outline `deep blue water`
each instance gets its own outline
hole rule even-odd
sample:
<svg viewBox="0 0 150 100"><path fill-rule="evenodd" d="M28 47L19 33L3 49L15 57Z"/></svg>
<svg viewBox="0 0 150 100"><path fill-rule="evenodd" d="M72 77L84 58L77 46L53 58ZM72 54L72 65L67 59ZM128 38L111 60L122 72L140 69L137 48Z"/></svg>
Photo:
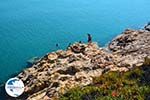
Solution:
<svg viewBox="0 0 150 100"><path fill-rule="evenodd" d="M77 41L83 40L85 43L86 39L86 33L91 33L93 37L94 41L98 42L102 47L106 44L113 38L127 28L132 28L136 29L141 27L150 20L150 0L0 0L0 82L6 81L11 75L20 71L24 69L26 65L26 61L31 58L35 56L41 56L48 52L54 51L58 49L65 49L68 44ZM54 46L58 42L59 47Z"/></svg>

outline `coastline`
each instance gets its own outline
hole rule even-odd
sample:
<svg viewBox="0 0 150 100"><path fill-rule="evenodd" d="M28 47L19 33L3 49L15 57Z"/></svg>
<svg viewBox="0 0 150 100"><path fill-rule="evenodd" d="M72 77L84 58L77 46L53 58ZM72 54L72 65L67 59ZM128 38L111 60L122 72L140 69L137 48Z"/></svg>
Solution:
<svg viewBox="0 0 150 100"><path fill-rule="evenodd" d="M43 57L30 68L28 68L23 71L18 75L16 76L19 77L25 84L25 93L19 98L25 98L31 100L36 98L37 99L41 99L59 98L60 94L63 94L70 89L76 86L80 86L81 87L86 86L93 83L93 77L96 77L110 71L114 71L125 72L131 70L135 67L142 66L144 62L145 57L149 57L150 56L150 52L148 51L150 48L149 46L150 42L150 32L147 30L124 30L126 31L122 34L113 39L111 43L108 44L107 48L103 49L103 47L99 47L96 42L95 44L94 42L85 44L86 43L77 43L73 44L65 50L64 51L60 50L50 53L47 54ZM107 51L110 50L111 52Z"/></svg>

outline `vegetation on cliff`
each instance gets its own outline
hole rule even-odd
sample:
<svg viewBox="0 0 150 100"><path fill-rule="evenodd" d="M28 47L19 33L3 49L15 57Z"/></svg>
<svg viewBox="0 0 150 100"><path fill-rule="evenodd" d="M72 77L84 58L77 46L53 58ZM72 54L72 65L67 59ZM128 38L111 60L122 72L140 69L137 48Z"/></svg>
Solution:
<svg viewBox="0 0 150 100"><path fill-rule="evenodd" d="M150 69L150 59L146 58L144 63L143 66L138 67L130 71L126 72L114 72L112 71L104 74L99 77L96 77L94 80L93 84L83 87L77 87L70 90L68 92L61 96L60 100L149 100L150 98L150 75L149 77Z"/></svg>

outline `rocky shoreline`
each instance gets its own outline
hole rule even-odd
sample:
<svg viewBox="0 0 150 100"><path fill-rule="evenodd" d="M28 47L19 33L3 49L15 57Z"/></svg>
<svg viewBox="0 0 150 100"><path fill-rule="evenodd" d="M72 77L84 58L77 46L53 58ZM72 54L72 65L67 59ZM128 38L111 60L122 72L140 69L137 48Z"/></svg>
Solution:
<svg viewBox="0 0 150 100"><path fill-rule="evenodd" d="M101 75L109 71L118 71L122 72L123 71L125 72L135 67L140 66L144 63L144 59L147 57L150 58L150 31L146 29L142 30L130 30L128 29L109 43L108 47L109 51L105 49L98 46L97 43L92 42L87 44L83 43L77 43L73 44L65 50L61 50L47 54L43 57L30 68L28 68L21 72L17 77L21 79L24 82L25 86L25 91L23 95L19 98L17 99L38 100L55 100L59 99L60 95L64 94L65 93L70 89L74 87L80 86L81 87L86 86L93 83L93 78Z"/></svg>
<svg viewBox="0 0 150 100"><path fill-rule="evenodd" d="M130 67L139 66L141 66L142 65L144 61L143 59L146 57L150 57L150 33L149 31L141 30L130 30L126 29L124 33L117 37L109 44L109 49L113 52L113 56L114 55L120 56L119 57L117 64L121 66L121 65L125 64L129 64Z"/></svg>

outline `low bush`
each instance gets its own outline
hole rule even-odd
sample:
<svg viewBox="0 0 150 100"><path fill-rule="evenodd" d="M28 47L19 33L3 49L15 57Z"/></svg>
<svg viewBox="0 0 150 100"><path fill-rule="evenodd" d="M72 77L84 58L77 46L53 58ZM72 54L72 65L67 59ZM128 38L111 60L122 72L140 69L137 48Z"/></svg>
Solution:
<svg viewBox="0 0 150 100"><path fill-rule="evenodd" d="M150 66L146 64L140 67L139 67L127 72L110 72L106 73L99 77L94 78L93 84L83 87L77 87L70 90L65 94L60 97L60 100L150 100Z"/></svg>

